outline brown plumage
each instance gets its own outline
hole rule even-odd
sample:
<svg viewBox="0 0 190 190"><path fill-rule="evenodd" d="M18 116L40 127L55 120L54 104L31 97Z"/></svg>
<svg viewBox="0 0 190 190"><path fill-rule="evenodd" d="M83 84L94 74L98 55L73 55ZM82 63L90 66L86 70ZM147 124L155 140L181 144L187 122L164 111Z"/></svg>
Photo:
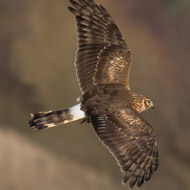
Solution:
<svg viewBox="0 0 190 190"><path fill-rule="evenodd" d="M33 114L29 122L30 127L39 130L44 128L48 128L80 119L88 119L92 124L97 136L108 149L116 159L124 174L123 181L124 185L128 180L130 189L136 185L140 187L144 182L149 180L158 166L158 150L154 131L150 124L141 117L139 113L148 109L154 106L151 100L142 95L131 92L129 85L129 75L132 62L131 53L114 21L106 10L102 5L98 5L92 0L69 0L73 6L68 8L75 16L78 35L78 47L75 64L79 83L82 92L81 103L68 109L46 113L42 112Z"/></svg>
<svg viewBox="0 0 190 190"><path fill-rule="evenodd" d="M83 109L90 118L93 125L95 131L98 137L102 142L109 150L115 158L121 168L121 171L124 172L123 183L125 184L129 179L129 187L132 188L135 184L139 187L145 182L143 181L148 181L152 175L153 171L157 170L158 164L158 152L156 140L154 132L152 127L139 115L138 110L142 111L142 101L147 101L144 100L144 96L131 93L130 91L123 86L115 85L99 85L95 87L89 92L85 93L81 108Z"/></svg>
<svg viewBox="0 0 190 190"><path fill-rule="evenodd" d="M96 5L93 1L81 0L77 1L71 0L70 1L74 7L69 7L69 9L75 16L77 24L78 38L78 48L75 65L76 65L78 79L82 92L85 92L91 89L94 84L113 83L122 84L129 88L129 77L128 79L131 63L131 55L129 50L119 30L109 14L102 5Z"/></svg>

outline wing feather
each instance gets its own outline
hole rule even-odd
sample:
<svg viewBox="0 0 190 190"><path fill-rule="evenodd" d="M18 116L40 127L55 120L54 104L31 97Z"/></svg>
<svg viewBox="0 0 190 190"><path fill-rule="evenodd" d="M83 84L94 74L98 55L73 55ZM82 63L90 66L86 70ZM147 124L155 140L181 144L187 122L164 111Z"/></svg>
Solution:
<svg viewBox="0 0 190 190"><path fill-rule="evenodd" d="M156 140L154 132L152 128L138 113L128 108L126 109L122 109L116 112L113 112L109 114L89 114L96 133L98 137L102 142L110 151L117 161L121 169L124 173L123 180L121 181L125 184L128 180L130 189L135 185L139 187L146 181L150 179L153 173L158 167L158 152Z"/></svg>
<svg viewBox="0 0 190 190"><path fill-rule="evenodd" d="M75 63L79 84L83 94L88 91L96 84L109 83L119 83L124 85L129 88L128 80L129 76L129 69L131 64L129 50L118 28L108 12L102 5L95 4L93 0L70 0L72 7L69 7L69 10L75 15L78 37L78 48ZM116 77L109 77L110 73ZM121 67L122 64L122 69L116 69ZM105 60L105 52L107 58ZM104 73L107 77L103 77ZM121 52L120 50L126 50ZM120 59L120 61L116 60Z"/></svg>

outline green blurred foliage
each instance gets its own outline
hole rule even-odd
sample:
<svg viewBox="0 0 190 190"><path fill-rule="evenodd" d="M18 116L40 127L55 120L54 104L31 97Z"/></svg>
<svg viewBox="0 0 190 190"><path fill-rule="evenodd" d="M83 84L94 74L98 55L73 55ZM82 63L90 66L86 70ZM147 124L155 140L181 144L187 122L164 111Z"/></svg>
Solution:
<svg viewBox="0 0 190 190"><path fill-rule="evenodd" d="M176 14L182 13L184 12L185 14L189 14L190 6L190 2L187 0L166 0L168 1L164 1L168 10L168 12L170 12Z"/></svg>
<svg viewBox="0 0 190 190"><path fill-rule="evenodd" d="M71 106L75 103L75 99L81 95L78 86L74 66L75 53L76 49L76 33L73 15L67 10L68 2L60 0L51 1L39 0L0 0L0 108L0 124L4 129L9 128L20 133L36 145L41 147L55 156L57 160L64 160L66 156L74 163L82 168L88 168L109 177L114 182L103 189L113 189L115 183L119 189L127 189L120 184L121 175L118 167L111 155L97 139L93 132L92 127L88 124L81 125L77 122L53 129L37 133L28 128L26 123L31 112L53 110ZM156 106L155 111L148 111L142 115L153 125L157 135L160 153L160 166L158 170L153 176L150 182L141 189L190 189L189 177L190 161L189 145L190 131L189 126L190 120L189 116L190 98L189 58L190 44L189 35L190 31L189 14L189 1L185 0L179 1L134 0L134 1L119 0L119 3L113 0L95 0L105 6L114 18L133 54L133 63L130 79L132 89L149 97L153 100ZM7 165L8 171L12 172L11 161ZM94 188L99 189L98 183L93 183ZM48 183L48 179L44 178L44 183ZM14 140L10 143L14 144ZM3 146L7 146L6 142ZM13 182L8 180L10 184Z"/></svg>

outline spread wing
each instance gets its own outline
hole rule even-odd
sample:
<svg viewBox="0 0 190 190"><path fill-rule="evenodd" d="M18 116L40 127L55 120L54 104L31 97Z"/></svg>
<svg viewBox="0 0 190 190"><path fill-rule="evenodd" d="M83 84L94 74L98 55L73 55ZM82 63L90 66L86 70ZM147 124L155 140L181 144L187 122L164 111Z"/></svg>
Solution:
<svg viewBox="0 0 190 190"><path fill-rule="evenodd" d="M129 72L131 64L131 55L129 50L118 28L107 11L106 11L104 7L100 5L96 5L93 0L69 0L73 6L68 8L75 16L76 21L77 25L78 41L78 49L75 62L77 73L78 80L83 93L91 89L95 84L108 83L118 83L125 86L129 89Z"/></svg>
<svg viewBox="0 0 190 190"><path fill-rule="evenodd" d="M99 138L103 143L110 151L117 161L123 172L124 172L123 183L129 182L129 187L132 188L135 184L139 187L145 182L143 181L148 181L151 177L153 172L157 169L158 165L158 152L157 145L154 132L151 126L144 120L140 116L136 111L129 109L121 109L116 112L110 114L106 114L101 115L91 114L91 119L94 129L96 133Z"/></svg>

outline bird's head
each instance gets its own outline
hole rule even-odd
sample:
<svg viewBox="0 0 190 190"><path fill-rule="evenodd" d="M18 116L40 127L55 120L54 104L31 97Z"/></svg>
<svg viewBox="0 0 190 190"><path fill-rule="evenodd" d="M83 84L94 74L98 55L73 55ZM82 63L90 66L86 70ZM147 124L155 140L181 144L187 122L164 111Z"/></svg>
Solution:
<svg viewBox="0 0 190 190"><path fill-rule="evenodd" d="M148 98L144 97L144 106L146 109L153 108L154 110L154 105L153 101Z"/></svg>
<svg viewBox="0 0 190 190"><path fill-rule="evenodd" d="M148 98L142 95L133 93L132 96L132 105L135 110L140 113L141 112L146 110L150 108L154 108L154 104L153 104L152 100L151 100Z"/></svg>

